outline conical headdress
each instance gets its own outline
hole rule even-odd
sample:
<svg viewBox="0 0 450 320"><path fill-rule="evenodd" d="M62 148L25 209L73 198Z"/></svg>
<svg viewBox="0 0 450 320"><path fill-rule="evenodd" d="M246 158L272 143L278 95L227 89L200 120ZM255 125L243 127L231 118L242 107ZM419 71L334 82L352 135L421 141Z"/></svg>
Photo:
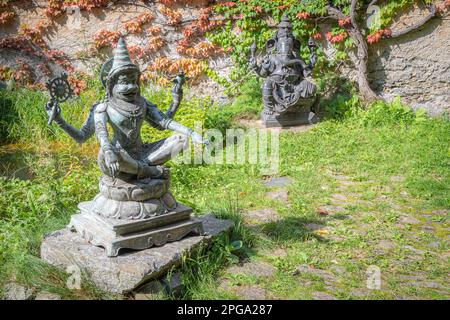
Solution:
<svg viewBox="0 0 450 320"><path fill-rule="evenodd" d="M278 25L277 27L280 28L292 28L292 24L290 22L289 16L288 14L284 14L281 21Z"/></svg>
<svg viewBox="0 0 450 320"><path fill-rule="evenodd" d="M121 71L129 70L131 69L135 71L139 72L138 66L132 63L129 52L126 46L125 40L121 37L120 37L116 46L114 53L113 63L111 68L108 74L108 78L110 78L114 75Z"/></svg>

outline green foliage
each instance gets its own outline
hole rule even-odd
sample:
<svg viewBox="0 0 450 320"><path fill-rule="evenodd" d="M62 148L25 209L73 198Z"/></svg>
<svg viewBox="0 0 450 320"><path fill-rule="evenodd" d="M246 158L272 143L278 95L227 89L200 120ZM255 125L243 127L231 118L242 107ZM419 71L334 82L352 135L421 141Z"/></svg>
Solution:
<svg viewBox="0 0 450 320"><path fill-rule="evenodd" d="M243 83L241 87L240 95L236 97L231 105L223 106L214 106L208 110L205 120L205 128L214 128L219 130L224 134L226 129L233 126L233 120L240 118L257 119L263 108L262 102L261 83L256 77L252 77L252 78Z"/></svg>
<svg viewBox="0 0 450 320"><path fill-rule="evenodd" d="M23 88L11 90L0 90L0 106L2 111L0 115L0 143L16 141L45 140L55 140L70 141L70 138L59 129L55 129L55 125L51 126L47 125L48 118L44 107L49 100L48 94L40 91L34 91ZM102 97L101 92L94 84L90 89L83 92L80 97L73 98L66 102L61 104L62 113L64 118L70 123L79 128L86 118L93 104L99 101Z"/></svg>
<svg viewBox="0 0 450 320"><path fill-rule="evenodd" d="M190 128L198 128L197 131L201 131L201 129L205 120L207 111L211 104L211 98L201 98L193 97L188 100L184 98L173 120L175 120ZM172 100L171 91L163 88L154 88L148 87L143 90L142 94L149 100L157 105L160 110L164 112L168 109ZM145 123L142 130L142 136L144 141L156 141L170 136L174 133L170 131L161 131L152 127Z"/></svg>
<svg viewBox="0 0 450 320"><path fill-rule="evenodd" d="M365 111L360 114L353 116L361 122L363 126L368 126L375 127L388 124L393 125L397 124L402 125L409 125L413 123L416 119L416 115L413 110L409 107L401 103L400 97L398 97L391 103L387 103L383 101L379 101L375 102ZM419 114L421 119L423 116L423 114Z"/></svg>
<svg viewBox="0 0 450 320"><path fill-rule="evenodd" d="M400 97L397 97L390 103L380 100L373 103L367 107L363 107L359 98L356 94L350 95L341 94L334 97L334 98L324 103L325 113L328 118L348 121L363 127L376 127L390 125L394 125L407 126L416 123L424 122L428 119L428 115L424 109L420 109L415 112L408 106L402 103Z"/></svg>
<svg viewBox="0 0 450 320"><path fill-rule="evenodd" d="M385 5L381 7L380 12L380 25L379 27L383 28L387 28L399 14L399 13L403 11L407 8L419 2L415 0L397 0L395 1L387 1ZM425 0L421 3L430 4L436 1L430 0ZM377 31L372 29L371 29L371 31Z"/></svg>

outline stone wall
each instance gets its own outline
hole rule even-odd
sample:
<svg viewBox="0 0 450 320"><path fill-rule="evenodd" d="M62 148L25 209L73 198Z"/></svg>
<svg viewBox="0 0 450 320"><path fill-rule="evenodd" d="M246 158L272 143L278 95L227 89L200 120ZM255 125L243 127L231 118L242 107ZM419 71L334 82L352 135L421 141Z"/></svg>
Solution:
<svg viewBox="0 0 450 320"><path fill-rule="evenodd" d="M448 17L433 19L422 28L396 39L386 39L370 47L369 74L373 88L388 100L398 95L414 108L424 107L430 114L436 115L450 110L450 22ZM151 58L149 62L159 56L166 56L173 60L181 57L177 50L177 42L182 39L181 28L168 25L167 18L159 10L159 4L148 2L148 6L130 5L114 5L113 9L95 9L91 12L82 12L78 19L76 10L57 19L54 27L46 34L45 39L51 48L62 50L68 54L76 68L87 71L103 62L97 59L83 59L83 52L92 45L92 37L101 29L120 30L122 24L133 19L143 12L150 12L156 17L149 25L161 27L163 36L167 44ZM18 16L12 25L0 28L0 38L16 35L21 24L34 25L43 17L43 9L35 6L29 1L15 1L14 8ZM216 101L223 102L227 101L222 87L206 77L191 89L193 95L213 96ZM0 49L0 65L14 65L17 57L22 57L35 67L39 62L22 52ZM231 59L225 55L208 60L210 66L221 76L227 76L232 66ZM183 12L182 26L196 20L202 7L207 1L198 0L196 5L177 8ZM423 10L413 9L394 24L394 29L400 29L413 23L425 15ZM141 35L128 35L127 40L129 45L145 45L146 37ZM38 77L44 77L36 67ZM38 4L46 1L33 1ZM102 53L111 53L102 49ZM143 69L146 63L140 63ZM355 76L350 72L349 77Z"/></svg>
<svg viewBox="0 0 450 320"><path fill-rule="evenodd" d="M158 51L151 55L147 61L134 59L143 70L158 57L166 57L174 61L181 58L186 58L177 52L177 42L183 38L182 28L197 19L208 0L198 0L188 6L181 6L175 7L183 16L181 23L176 26L169 25L167 17L161 13L159 3L149 2L145 6L141 3L135 4L116 4L111 8L94 8L90 12L80 11L75 7L71 10L66 10L65 14L55 19L55 25L45 34L44 39L50 48L60 50L67 54L75 68L82 71L90 72L104 62L102 58L86 57L86 53L93 45L93 37L102 29L114 31L124 31L123 26L126 22L136 19L140 14L147 13L153 14L154 18L145 28L156 26L161 28L160 36L164 39L166 44ZM13 3L13 8L17 15L13 23L0 28L0 39L20 34L20 25L36 26L45 15L44 10L46 1L40 0L32 1L17 1ZM34 68L37 82L48 79L37 66L44 61L29 54L15 50L0 48L0 65L16 67L18 57ZM191 89L189 94L204 96L214 96L217 102L226 102L227 98L222 87L207 77L202 77ZM232 66L231 59L227 56L221 55L210 59L206 59L211 68L220 76L227 76ZM145 46L147 36L144 32L140 34L128 34L126 38L128 46ZM111 48L103 48L98 51L105 57L112 55ZM55 74L59 74L62 70L58 65L51 65L51 71ZM201 41L206 39L197 39Z"/></svg>
<svg viewBox="0 0 450 320"><path fill-rule="evenodd" d="M370 78L373 88L388 100L400 95L404 102L416 109L423 106L431 115L437 115L450 110L450 19L445 17L432 19L423 27L398 38L386 39L370 48L369 70ZM426 14L417 9L409 12L397 24L395 28L400 29L413 23Z"/></svg>

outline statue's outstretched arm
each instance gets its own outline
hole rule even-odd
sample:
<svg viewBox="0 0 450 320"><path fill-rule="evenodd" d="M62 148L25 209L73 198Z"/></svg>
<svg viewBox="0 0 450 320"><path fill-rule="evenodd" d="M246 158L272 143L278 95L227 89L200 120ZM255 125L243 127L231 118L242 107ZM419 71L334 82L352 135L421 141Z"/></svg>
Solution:
<svg viewBox="0 0 450 320"><path fill-rule="evenodd" d="M80 129L75 128L64 120L61 114L61 110L58 106L56 110L56 115L54 119L58 126L77 142L81 144L87 140L93 135L95 131L94 116L94 112L96 105L94 105L91 109L88 116L83 125ZM52 104L48 103L46 106L46 110L50 117L50 113L52 109Z"/></svg>

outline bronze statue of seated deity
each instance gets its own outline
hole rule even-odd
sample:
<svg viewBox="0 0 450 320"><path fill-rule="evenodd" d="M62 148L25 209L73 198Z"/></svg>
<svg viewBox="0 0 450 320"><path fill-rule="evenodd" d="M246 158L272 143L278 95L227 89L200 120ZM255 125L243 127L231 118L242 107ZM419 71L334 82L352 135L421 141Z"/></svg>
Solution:
<svg viewBox="0 0 450 320"><path fill-rule="evenodd" d="M255 42L252 46L251 51L252 55L249 62L251 68L260 76L266 78L262 89L264 108L262 115L262 120L266 127L277 127L290 126L309 123L317 118L318 99L315 84L306 79L311 76L317 58L314 52L315 44L311 38L308 44L311 53L310 64L307 65L299 56L300 43L294 36L292 32L292 26L287 15L284 15L282 20L278 26L278 30L274 38L267 41L266 46L267 54L259 64L255 55L257 48ZM314 117L310 119L310 112L314 112Z"/></svg>
<svg viewBox="0 0 450 320"><path fill-rule="evenodd" d="M105 247L108 256L116 256L121 248L142 249L180 239L190 233L202 234L202 223L190 217L192 209L177 202L169 191L170 177L168 168L162 165L186 148L190 138L196 144L208 144L200 134L172 119L181 101L183 78L175 85L173 93L174 101L167 113L163 113L152 103L141 96L139 83L140 71L137 65L132 63L124 39L120 38L114 52L114 57L104 64L101 71L101 79L106 91L106 98L93 106L82 128L76 129L65 121L58 106L53 100L45 106L51 121L55 123L77 142L82 143L95 134L100 144L98 163L103 175L99 183L100 193L91 201L83 202L78 205L81 213L72 216L70 226L93 244ZM144 143L141 138L141 128L144 121L161 130L171 130L177 133L171 137L153 142ZM108 125L112 130L112 139L108 133Z"/></svg>

